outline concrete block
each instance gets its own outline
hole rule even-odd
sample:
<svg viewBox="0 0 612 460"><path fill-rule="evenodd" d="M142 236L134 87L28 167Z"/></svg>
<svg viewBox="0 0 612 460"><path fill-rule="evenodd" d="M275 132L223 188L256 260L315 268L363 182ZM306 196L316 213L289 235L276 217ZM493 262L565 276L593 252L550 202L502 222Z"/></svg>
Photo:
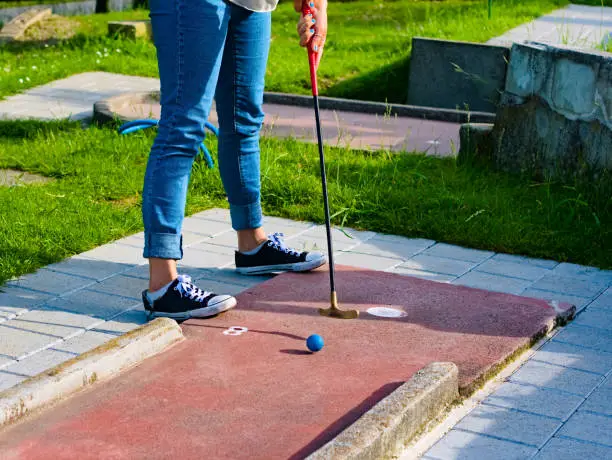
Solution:
<svg viewBox="0 0 612 460"><path fill-rule="evenodd" d="M47 269L61 273L75 275L97 281L99 281L126 270L134 265L128 264L120 264L103 260L91 259L81 255L77 255L46 267Z"/></svg>
<svg viewBox="0 0 612 460"><path fill-rule="evenodd" d="M546 47L540 45L534 44L514 43L510 51L508 69L505 86L505 90L514 95L522 97L527 97L538 94L545 90L545 83L549 75L552 62L550 54L546 52Z"/></svg>
<svg viewBox="0 0 612 460"><path fill-rule="evenodd" d="M56 337L44 334L33 332L12 327L7 327L4 323L0 324L0 355L14 359L19 359L31 353L46 347L60 340Z"/></svg>
<svg viewBox="0 0 612 460"><path fill-rule="evenodd" d="M474 270L460 277L453 282L453 284L461 285L481 289L497 292L502 292L517 295L524 291L529 284L529 282L524 280L485 273Z"/></svg>
<svg viewBox="0 0 612 460"><path fill-rule="evenodd" d="M493 259L491 259L478 266L477 271L509 277L517 278L533 282L541 278L547 274L550 274L550 270L527 263L523 263L505 262Z"/></svg>
<svg viewBox="0 0 612 460"><path fill-rule="evenodd" d="M600 387L591 394L580 408L581 411L587 411L596 412L612 418L612 387Z"/></svg>
<svg viewBox="0 0 612 460"><path fill-rule="evenodd" d="M494 252L478 250L442 243L438 243L424 251L423 254L440 257L459 260L476 263L481 263L493 256Z"/></svg>
<svg viewBox="0 0 612 460"><path fill-rule="evenodd" d="M336 241L343 243L354 245L367 241L376 235L376 232L366 231L359 231L349 228L344 228L332 227L332 235L334 244ZM326 240L327 235L325 226L318 225L310 228L305 232L302 235L306 237Z"/></svg>
<svg viewBox="0 0 612 460"><path fill-rule="evenodd" d="M32 274L25 275L15 280L9 281L7 285L21 288L30 289L55 295L67 293L94 283L92 280L66 274L55 272L44 268Z"/></svg>
<svg viewBox="0 0 612 460"><path fill-rule="evenodd" d="M86 331L85 333L54 345L51 349L63 352L71 353L75 356L84 353L121 335L119 332L111 333L106 333L94 331Z"/></svg>
<svg viewBox="0 0 612 460"><path fill-rule="evenodd" d="M220 269L202 270L202 271L194 275L194 279L196 279L202 283L214 282L224 284L231 284L246 287L251 287L273 278L273 275L247 276L236 273L234 265Z"/></svg>
<svg viewBox="0 0 612 460"><path fill-rule="evenodd" d="M235 232L232 231L231 225L226 223L213 220L207 220L188 217L183 220L182 230L203 235L208 237L212 237L227 232L231 232L235 237Z"/></svg>
<svg viewBox="0 0 612 460"><path fill-rule="evenodd" d="M53 294L29 290L11 285L7 285L0 287L0 309L8 315L17 315L28 309L42 304L46 301L54 296Z"/></svg>
<svg viewBox="0 0 612 460"><path fill-rule="evenodd" d="M140 302L140 292L137 291L132 297L121 295L115 295L109 292L100 292L88 289L85 289L61 298L56 298L47 303L48 306L58 310L61 310L91 317L91 321L99 322L103 319L109 318L132 307ZM141 285L146 284L145 280L126 277L127 279L126 283L133 283L133 279L139 281ZM122 285L117 285L118 292L125 292L120 289L127 289ZM107 289L112 292L112 286ZM90 327L90 324L83 327Z"/></svg>
<svg viewBox="0 0 612 460"><path fill-rule="evenodd" d="M33 376L58 365L74 357L72 353L63 352L51 349L45 349L29 356L21 360L10 366L9 371L28 376Z"/></svg>
<svg viewBox="0 0 612 460"><path fill-rule="evenodd" d="M448 433L425 454L422 458L425 460L446 460L450 459L459 460L477 460L498 458L502 451L504 460L523 460L530 457L537 452L536 448L529 446L464 431L454 429Z"/></svg>
<svg viewBox="0 0 612 460"><path fill-rule="evenodd" d="M554 341L562 342L611 353L612 353L612 340L610 340L610 332L606 330L602 329L580 326L575 324L571 324L563 329L560 333L553 337Z"/></svg>
<svg viewBox="0 0 612 460"><path fill-rule="evenodd" d="M135 234L125 237L115 241L118 244L125 245L137 247L142 249L144 246L144 232L140 232Z"/></svg>
<svg viewBox="0 0 612 460"><path fill-rule="evenodd" d="M601 459L612 458L612 448L583 442L565 438L555 438L550 440L534 459L537 460L565 460L588 459Z"/></svg>
<svg viewBox="0 0 612 460"><path fill-rule="evenodd" d="M477 263L434 256L424 253L414 257L400 266L403 270L404 268L435 273L456 277L466 273L477 265Z"/></svg>
<svg viewBox="0 0 612 460"><path fill-rule="evenodd" d="M542 416L514 410L486 405L480 405L458 423L455 428L498 438L530 445L534 447L541 448L560 426L562 421Z"/></svg>
<svg viewBox="0 0 612 460"><path fill-rule="evenodd" d="M547 269L553 269L560 264L552 260L536 259L523 256L506 254L497 254L491 259L498 262L506 262L518 264L524 264L528 265L542 268Z"/></svg>
<svg viewBox="0 0 612 460"><path fill-rule="evenodd" d="M114 317L110 320L99 323L93 328L91 330L95 332L100 332L110 334L122 334L130 331L148 322L148 318L147 314L143 308L139 308L137 309L129 310Z"/></svg>
<svg viewBox="0 0 612 460"><path fill-rule="evenodd" d="M553 274L558 276L579 278L584 280L597 282L598 283L607 283L612 284L612 271L608 270L601 270L595 267L581 265L569 263L559 263L553 270Z"/></svg>
<svg viewBox="0 0 612 460"><path fill-rule="evenodd" d="M194 214L190 217L198 218L201 219L214 220L231 224L231 218L229 209L215 208Z"/></svg>
<svg viewBox="0 0 612 460"><path fill-rule="evenodd" d="M549 341L533 355L532 360L584 371L592 372L603 375L612 370L612 354L598 352L593 350L578 346L561 342Z"/></svg>
<svg viewBox="0 0 612 460"><path fill-rule="evenodd" d="M178 262L179 266L179 271L182 273L189 274L192 270L215 268L225 266L234 262L234 255L222 254L214 252L199 250L199 247L191 247L187 250L184 250L183 259Z"/></svg>
<svg viewBox="0 0 612 460"><path fill-rule="evenodd" d="M567 419L577 408L583 401L583 397L558 391L529 385L522 385L511 382L506 382L485 400L485 404L490 404L494 406L510 408L555 418L561 420Z"/></svg>
<svg viewBox="0 0 612 460"><path fill-rule="evenodd" d="M598 282L594 280L589 280L573 277L564 277L550 274L543 277L532 285L531 288L535 289L544 290L580 297L593 298L607 288L607 283Z"/></svg>
<svg viewBox="0 0 612 460"><path fill-rule="evenodd" d="M143 249L141 248L118 244L116 243L111 243L96 248L81 254L85 258L104 261L113 263L117 265L116 273L123 271L136 265L144 264L149 262L143 257Z"/></svg>
<svg viewBox="0 0 612 460"><path fill-rule="evenodd" d="M117 275L91 286L89 289L93 291L125 297L131 299L141 300L141 295L142 291L148 288L148 281L141 278L132 277L124 275Z"/></svg>
<svg viewBox="0 0 612 460"><path fill-rule="evenodd" d="M13 365L18 362L16 360L10 357L0 356L0 369L2 369L8 366Z"/></svg>
<svg viewBox="0 0 612 460"><path fill-rule="evenodd" d="M563 391L585 397L589 393L604 379L601 375L563 367L546 363L533 361L528 361L515 373L511 376L510 381L515 383L532 385L540 387L554 389Z"/></svg>
<svg viewBox="0 0 612 460"><path fill-rule="evenodd" d="M0 392L10 388L24 381L27 377L11 373L4 370L0 370Z"/></svg>
<svg viewBox="0 0 612 460"><path fill-rule="evenodd" d="M595 310L595 309L612 311L612 288L609 288L605 291L590 304L589 307L590 309Z"/></svg>
<svg viewBox="0 0 612 460"><path fill-rule="evenodd" d="M394 240L389 240L373 238L351 249L351 252L353 252L397 259L406 260L428 248L436 242L430 240L401 238Z"/></svg>
<svg viewBox="0 0 612 460"><path fill-rule="evenodd" d="M554 77L552 87L552 99L557 110L577 115L589 116L594 108L595 85L599 68L598 64L595 67L567 59L560 59L555 62L554 69Z"/></svg>
<svg viewBox="0 0 612 460"><path fill-rule="evenodd" d="M30 9L20 14L4 25L0 31L0 44L18 39L23 36L27 28L51 16L52 14L52 9L39 6Z"/></svg>
<svg viewBox="0 0 612 460"><path fill-rule="evenodd" d="M422 106L488 112L495 112L500 92L503 91L509 51L507 47L415 37L412 42L412 50L408 94L408 104Z"/></svg>
<svg viewBox="0 0 612 460"><path fill-rule="evenodd" d="M152 39L152 32L150 20L142 20L140 21L108 21L108 35L114 37L120 36L122 37L134 39L139 38Z"/></svg>
<svg viewBox="0 0 612 460"><path fill-rule="evenodd" d="M102 321L98 318L63 310L54 309L47 307L35 309L27 312L17 318L4 323L6 327L12 327L21 330L39 333L46 335L52 338L64 339L84 332L85 329L101 322Z"/></svg>
<svg viewBox="0 0 612 460"><path fill-rule="evenodd" d="M296 250L301 251L313 251L327 253L327 242L326 238L320 238L312 236L307 232L299 235L288 240L286 244ZM333 247L334 251L344 251L357 247L362 243L359 241L351 240L347 238L340 237L336 234L333 235Z"/></svg>
<svg viewBox="0 0 612 460"><path fill-rule="evenodd" d="M568 303L572 305L576 306L577 312L579 312L585 308L591 301L591 299L582 297L573 296L549 291L545 291L536 289L528 288L520 294L521 296L534 298L538 298L551 301L564 302Z"/></svg>
<svg viewBox="0 0 612 460"><path fill-rule="evenodd" d="M570 418L558 432L558 436L564 436L580 440L601 444L612 447L612 417L579 411Z"/></svg>
<svg viewBox="0 0 612 460"><path fill-rule="evenodd" d="M383 271L388 270L402 263L401 260L364 254L349 252L340 252L336 257L337 263L350 266Z"/></svg>
<svg viewBox="0 0 612 460"><path fill-rule="evenodd" d="M588 326L596 328L605 329L612 334L612 311L592 309L589 307L585 312L577 317L574 321L575 324L584 326Z"/></svg>
<svg viewBox="0 0 612 460"><path fill-rule="evenodd" d="M413 269L400 266L397 266L390 270L393 273L424 279L440 282L444 282L448 283L456 279L456 276L450 275L446 275Z"/></svg>

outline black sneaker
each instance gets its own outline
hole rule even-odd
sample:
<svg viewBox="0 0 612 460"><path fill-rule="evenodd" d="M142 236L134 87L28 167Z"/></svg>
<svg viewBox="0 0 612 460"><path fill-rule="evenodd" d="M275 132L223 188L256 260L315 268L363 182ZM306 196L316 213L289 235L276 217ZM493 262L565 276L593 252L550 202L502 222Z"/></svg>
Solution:
<svg viewBox="0 0 612 460"><path fill-rule="evenodd" d="M160 298L151 303L147 295L148 290L142 291L142 297L145 309L150 318L161 317L165 317L182 320L192 318L204 318L214 316L220 313L228 310L236 306L236 299L228 295L219 295L202 290L193 284L190 277L185 275L180 275L168 288L165 294Z"/></svg>
<svg viewBox="0 0 612 460"><path fill-rule="evenodd" d="M300 272L309 271L319 267L326 263L326 258L324 254L316 252L300 252L285 246L282 240L283 233L275 233L268 236L267 242L260 248L258 252L252 255L246 255L240 252L236 251L235 256L236 271L241 274L254 275L286 271Z"/></svg>

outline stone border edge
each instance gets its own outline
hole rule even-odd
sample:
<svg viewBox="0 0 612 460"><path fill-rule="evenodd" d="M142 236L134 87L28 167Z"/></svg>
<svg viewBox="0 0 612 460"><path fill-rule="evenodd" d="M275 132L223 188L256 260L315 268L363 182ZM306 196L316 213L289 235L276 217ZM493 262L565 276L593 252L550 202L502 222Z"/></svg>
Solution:
<svg viewBox="0 0 612 460"><path fill-rule="evenodd" d="M418 106L354 100L325 97L319 97L319 104L321 109L374 114L381 116L392 116L418 118L425 120L458 123L493 123L497 115L486 112L472 112L431 107ZM95 123L104 124L115 121L126 122L131 119L119 117L111 109L116 104L125 104L128 96L135 96L139 97L148 93L136 94L132 93L128 95L121 95L94 103L93 118ZM264 103L304 107L312 107L312 96L267 92L264 95Z"/></svg>
<svg viewBox="0 0 612 460"><path fill-rule="evenodd" d="M118 337L98 347L37 375L5 391L0 393L0 429L22 418L30 413L66 398L98 381L108 379L156 354L160 353L172 345L184 339L180 326L173 320L165 318L158 318Z"/></svg>
<svg viewBox="0 0 612 460"><path fill-rule="evenodd" d="M379 402L354 423L325 445L307 457L307 460L348 459L355 460L359 459L390 458L400 454L406 445L422 433L432 421L436 420L453 404L459 400L458 381L458 367L452 362L434 362L415 373L410 379L385 398Z"/></svg>

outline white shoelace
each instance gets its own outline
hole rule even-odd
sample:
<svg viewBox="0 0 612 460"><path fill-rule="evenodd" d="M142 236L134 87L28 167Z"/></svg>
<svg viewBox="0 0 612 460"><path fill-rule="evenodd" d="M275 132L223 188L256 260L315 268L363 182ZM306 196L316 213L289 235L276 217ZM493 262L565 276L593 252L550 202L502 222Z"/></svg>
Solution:
<svg viewBox="0 0 612 460"><path fill-rule="evenodd" d="M297 251L286 246L281 238L285 235L282 233L277 233L279 232L268 235L269 242L268 243L269 246L274 247L287 253L292 255L299 256L301 253Z"/></svg>
<svg viewBox="0 0 612 460"><path fill-rule="evenodd" d="M178 275L178 281L179 281L174 289L178 291L181 296L185 296L195 301L199 302L203 302L211 293L203 290L193 284L190 276L186 275Z"/></svg>

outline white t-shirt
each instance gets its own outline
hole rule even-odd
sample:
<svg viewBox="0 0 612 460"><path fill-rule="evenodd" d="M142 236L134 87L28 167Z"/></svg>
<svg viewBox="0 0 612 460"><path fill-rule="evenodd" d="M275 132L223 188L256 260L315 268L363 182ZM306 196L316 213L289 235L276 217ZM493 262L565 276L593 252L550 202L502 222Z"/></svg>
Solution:
<svg viewBox="0 0 612 460"><path fill-rule="evenodd" d="M270 12L274 10L278 4L278 0L229 0L230 2L242 7L248 10L256 12Z"/></svg>

